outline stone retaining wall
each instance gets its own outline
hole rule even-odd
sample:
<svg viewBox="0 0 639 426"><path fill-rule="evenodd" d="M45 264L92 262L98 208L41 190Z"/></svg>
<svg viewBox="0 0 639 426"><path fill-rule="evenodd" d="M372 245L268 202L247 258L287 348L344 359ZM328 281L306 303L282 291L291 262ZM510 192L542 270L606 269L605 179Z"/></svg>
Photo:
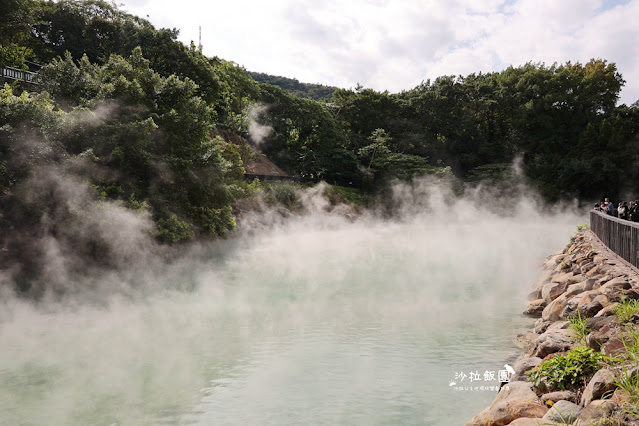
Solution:
<svg viewBox="0 0 639 426"><path fill-rule="evenodd" d="M578 233L570 245L545 261L541 277L533 286L524 314L538 318L533 328L519 333L515 341L523 350L513 367L515 371L509 383L500 390L492 404L468 422L466 426L485 425L511 425L515 426L538 425L639 425L639 419L627 413L631 397L627 392L617 387L616 382L622 370L637 369L636 363L622 363L618 366L600 369L589 381L579 388L562 391L544 391L543 386L534 387L525 373L538 366L544 361L577 347L586 346L610 356L623 357L626 335L623 327L613 311L622 298L639 299L639 272L608 250L590 230ZM584 341L580 341L567 320L575 314L587 319L588 333Z"/></svg>

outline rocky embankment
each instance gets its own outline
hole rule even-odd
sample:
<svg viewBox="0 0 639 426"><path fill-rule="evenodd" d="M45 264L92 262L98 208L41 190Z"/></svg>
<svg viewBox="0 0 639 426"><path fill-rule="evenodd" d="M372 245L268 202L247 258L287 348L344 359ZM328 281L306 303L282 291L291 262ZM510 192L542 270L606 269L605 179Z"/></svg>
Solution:
<svg viewBox="0 0 639 426"><path fill-rule="evenodd" d="M628 331L636 327L639 317L623 324L615 308L624 300L639 299L639 274L620 260L589 231L583 231L578 233L570 245L544 262L542 275L533 288L524 314L538 318L533 329L520 333L514 341L524 349L514 366L515 372L507 386L503 386L492 404L469 421L466 425L511 425L515 426L540 425L639 425L639 418L630 413L635 396L619 387L619 381L638 373L636 361L629 360L628 348L633 343ZM550 386L548 380L542 380L535 386L526 373L555 356L555 361L566 360L565 369L557 373L566 373L565 382L558 385L556 381ZM588 374L570 386L568 377L574 370L587 367L583 363L571 367L570 360L578 359L572 355L580 351L592 357L606 355L617 359L594 366L594 375ZM576 317L584 327L580 332L573 322Z"/></svg>

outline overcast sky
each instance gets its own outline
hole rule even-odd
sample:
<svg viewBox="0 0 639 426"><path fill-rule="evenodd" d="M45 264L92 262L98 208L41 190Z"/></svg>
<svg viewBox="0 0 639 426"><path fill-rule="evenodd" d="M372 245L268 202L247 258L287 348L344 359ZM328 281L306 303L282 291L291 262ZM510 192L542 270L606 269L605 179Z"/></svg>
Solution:
<svg viewBox="0 0 639 426"><path fill-rule="evenodd" d="M329 0L228 0L224 1L170 0L119 0L125 11L148 19L157 27L179 28L181 41L198 43L198 30L201 25L203 51L208 56L216 56L235 62L248 70L295 78L303 82L353 88L358 84L381 91L396 92L413 88L422 81L444 75L466 75L473 72L501 71L510 65L518 66L530 61L547 63L586 62L592 58L601 58L616 63L626 82L619 103L633 104L639 97L639 0Z"/></svg>

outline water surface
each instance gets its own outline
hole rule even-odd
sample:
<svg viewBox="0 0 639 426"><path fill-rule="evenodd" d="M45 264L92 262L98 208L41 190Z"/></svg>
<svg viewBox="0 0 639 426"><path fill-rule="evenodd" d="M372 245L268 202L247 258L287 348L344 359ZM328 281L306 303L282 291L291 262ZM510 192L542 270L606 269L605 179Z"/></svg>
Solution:
<svg viewBox="0 0 639 426"><path fill-rule="evenodd" d="M545 218L527 208L513 217L503 219L490 214L456 215L419 214L393 222L374 220L351 221L327 216L302 218L228 242L215 243L192 252L172 264L141 273L137 280L155 280L154 290L132 297L115 294L102 304L76 302L34 306L19 300L5 300L0 317L0 425L128 425L153 424L176 425L410 424L461 425L493 400L496 381L483 380L483 372L499 370L517 352L510 339L530 321L520 316L528 289L538 276L542 259L564 247L579 220L563 215ZM469 372L482 373L482 380L470 384ZM136 284L129 274L127 286Z"/></svg>

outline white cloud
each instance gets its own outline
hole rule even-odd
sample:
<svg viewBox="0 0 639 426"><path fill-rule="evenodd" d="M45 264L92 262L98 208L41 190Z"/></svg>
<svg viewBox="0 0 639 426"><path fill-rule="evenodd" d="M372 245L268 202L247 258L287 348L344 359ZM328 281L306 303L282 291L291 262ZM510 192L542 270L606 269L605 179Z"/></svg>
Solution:
<svg viewBox="0 0 639 426"><path fill-rule="evenodd" d="M423 80L445 74L463 75L473 72L501 71L510 65L518 66L530 61L547 63L585 62L592 58L602 58L616 63L627 81L621 101L631 103L639 98L639 82L634 77L639 75L638 32L633 17L639 16L639 0L488 0L480 2L469 0L444 1L436 0L354 0L347 3L335 0L306 1L275 0L267 3L250 0L208 3L184 0L179 8L167 0L154 0L152 10L144 0L129 0L124 2L127 11L150 19L153 25L180 29L182 42L198 41L198 27L202 26L204 53L237 62L250 70L297 78L301 81L353 87L358 83L380 90L398 91L411 88Z"/></svg>

